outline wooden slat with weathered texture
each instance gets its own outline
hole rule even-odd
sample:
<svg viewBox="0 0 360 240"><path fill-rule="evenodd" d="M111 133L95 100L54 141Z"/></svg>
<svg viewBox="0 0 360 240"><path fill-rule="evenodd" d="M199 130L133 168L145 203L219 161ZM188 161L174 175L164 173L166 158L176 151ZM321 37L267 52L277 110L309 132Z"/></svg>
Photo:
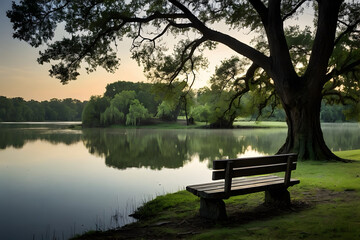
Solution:
<svg viewBox="0 0 360 240"><path fill-rule="evenodd" d="M259 187L264 187L266 188L274 186L284 186L284 179L277 176L269 175L267 176L263 176L246 178L234 179L231 186L231 190L229 196L231 196L253 192L252 190L245 191L245 189L249 189L254 188L255 192L259 190ZM216 182L189 186L188 185L186 189L190 192L200 197L211 198L224 198L226 194L224 190L224 181L219 181L221 182ZM288 186L291 186L299 183L299 180L291 179Z"/></svg>
<svg viewBox="0 0 360 240"><path fill-rule="evenodd" d="M279 164L266 165L258 166L251 166L239 168L234 168L232 172L232 177L236 177L249 176L265 174L280 172L285 172L287 169L287 163L281 163ZM212 180L217 180L226 178L225 177L225 171L223 170L219 170L217 171L213 171L212 178ZM291 170L295 170L296 168L296 163L292 163L290 169Z"/></svg>
<svg viewBox="0 0 360 240"><path fill-rule="evenodd" d="M224 187L224 181L215 181L213 182L200 184L192 185L191 185L187 187L195 188L199 190L203 190L207 188L208 186L213 187ZM263 180L276 179L280 177L273 175L264 175L260 176L252 177L252 179L257 180ZM234 178L233 181L232 186L241 183L248 182L250 178L246 177L241 177L243 178Z"/></svg>
<svg viewBox="0 0 360 240"><path fill-rule="evenodd" d="M268 165L282 163L287 163L288 156L289 157L295 157L295 162L297 158L296 159L297 154L291 154L285 154L268 156L254 157L245 158L231 159L214 160L213 163L213 168L214 170L225 169L228 161L233 161L233 168L238 168L250 166Z"/></svg>
<svg viewBox="0 0 360 240"><path fill-rule="evenodd" d="M284 187L284 180L282 179L277 179L279 180L275 180L266 182L259 182L251 184L236 186L232 187L232 188L229 195L226 195L223 189L219 188L215 189L207 190L206 191L202 190L196 192L196 195L200 197L207 198L219 199L222 198L227 198L231 196L241 195L245 194L258 192L261 191L265 191L272 188L280 187ZM290 179L289 186L291 186L299 183L299 180L294 179Z"/></svg>

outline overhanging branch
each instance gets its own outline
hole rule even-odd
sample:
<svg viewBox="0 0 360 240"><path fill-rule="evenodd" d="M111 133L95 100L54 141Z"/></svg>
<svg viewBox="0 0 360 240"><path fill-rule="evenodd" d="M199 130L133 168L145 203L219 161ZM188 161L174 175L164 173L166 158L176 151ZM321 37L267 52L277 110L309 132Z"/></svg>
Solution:
<svg viewBox="0 0 360 240"><path fill-rule="evenodd" d="M181 71L184 67L187 61L191 60L191 69L193 72L194 64L192 58L196 49L204 42L207 40L207 39L203 37L192 42L186 46L185 47L182 52L181 56L180 65L174 72L171 76L170 78L170 82L171 82L179 75ZM187 52L190 48L190 51L188 55L187 56Z"/></svg>
<svg viewBox="0 0 360 240"><path fill-rule="evenodd" d="M348 34L354 31L357 26L360 22L360 19L359 19L352 24L346 24L346 23L339 20L338 22L342 23L342 24L346 25L347 28L340 34L339 35L334 42L334 46L336 46L343 37Z"/></svg>
<svg viewBox="0 0 360 240"><path fill-rule="evenodd" d="M360 66L360 59L357 60L347 65L342 67L340 70L334 69L329 73L326 76L323 83L324 84L331 79L335 77L339 76L348 72L349 72L355 68L355 67Z"/></svg>
<svg viewBox="0 0 360 240"><path fill-rule="evenodd" d="M291 11L285 14L282 18L283 22L284 21L288 18L292 16L302 5L304 3L309 0L302 0L300 1L299 1Z"/></svg>
<svg viewBox="0 0 360 240"><path fill-rule="evenodd" d="M178 1L174 0L169 0L172 4L182 11L188 20L192 23L194 28L201 32L206 39L221 43L227 46L232 49L236 52L246 57L251 60L264 69L271 75L271 70L270 59L262 53L253 48L246 44L226 34L213 30L209 28L201 21L185 6ZM259 2L259 0L254 1Z"/></svg>

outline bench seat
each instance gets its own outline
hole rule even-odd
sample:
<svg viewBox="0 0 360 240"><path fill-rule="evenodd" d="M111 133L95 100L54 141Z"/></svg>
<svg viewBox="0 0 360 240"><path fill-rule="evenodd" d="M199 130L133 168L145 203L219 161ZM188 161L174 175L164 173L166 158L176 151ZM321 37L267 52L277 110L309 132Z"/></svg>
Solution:
<svg viewBox="0 0 360 240"><path fill-rule="evenodd" d="M245 177L237 178L233 179L231 187L230 196L226 196L224 189L224 181L215 181L210 183L191 185L186 187L186 190L190 192L199 197L211 199L225 199L231 196L241 195L246 194L264 191L271 188L275 188L284 186L284 178L273 175L264 175L266 176ZM296 179L291 179L288 186L292 186L298 184L300 181Z"/></svg>

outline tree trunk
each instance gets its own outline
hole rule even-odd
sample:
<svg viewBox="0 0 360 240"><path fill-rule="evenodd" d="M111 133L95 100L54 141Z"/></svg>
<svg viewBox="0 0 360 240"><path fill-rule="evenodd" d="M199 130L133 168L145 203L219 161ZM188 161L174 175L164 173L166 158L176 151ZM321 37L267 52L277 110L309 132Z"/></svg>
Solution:
<svg viewBox="0 0 360 240"><path fill-rule="evenodd" d="M320 123L320 112L322 95L320 91L310 91L309 89L306 91L299 91L296 93L283 93L283 106L287 115L288 135L285 143L281 148L278 153L285 153L294 152L299 154L298 158L302 160L340 160L342 159L333 154L324 141Z"/></svg>

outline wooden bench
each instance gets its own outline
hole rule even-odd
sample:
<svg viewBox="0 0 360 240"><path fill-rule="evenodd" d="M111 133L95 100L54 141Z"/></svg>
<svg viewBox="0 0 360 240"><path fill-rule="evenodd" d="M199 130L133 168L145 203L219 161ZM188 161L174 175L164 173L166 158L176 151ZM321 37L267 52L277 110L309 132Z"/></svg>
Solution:
<svg viewBox="0 0 360 240"><path fill-rule="evenodd" d="M212 179L215 180L225 179L222 181L217 181L209 183L187 186L186 190L200 197L200 216L206 218L219 220L227 218L225 204L222 199L227 199L232 196L265 191L265 203L270 205L279 206L290 206L290 195L287 188L301 182L295 179L291 179L291 171L296 169L297 159L297 154L283 154L279 155L257 157L217 160L213 161L213 168ZM279 172L285 172L285 176L281 177L273 175L265 175Z"/></svg>

